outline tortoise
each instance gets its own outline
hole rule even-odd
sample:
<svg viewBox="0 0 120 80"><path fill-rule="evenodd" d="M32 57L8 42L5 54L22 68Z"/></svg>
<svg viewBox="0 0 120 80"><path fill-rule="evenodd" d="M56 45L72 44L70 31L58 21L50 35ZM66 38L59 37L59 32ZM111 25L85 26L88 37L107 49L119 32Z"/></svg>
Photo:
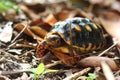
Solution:
<svg viewBox="0 0 120 80"><path fill-rule="evenodd" d="M55 53L56 51L55 56L56 54L61 60L62 57L58 55L62 54L64 56L69 55L70 57L73 56L78 55L78 56L84 53L92 52L92 51L101 49L104 45L105 43L105 39L103 35L103 31L102 27L90 20L86 18L76 17L72 18L69 18L63 21L58 21L60 22L55 23L50 32L47 33L44 39L40 44L41 45L42 45L48 48L52 48L52 51L53 49ZM64 57L65 59L62 59L64 61L62 62L68 63L66 62L65 61L66 57Z"/></svg>

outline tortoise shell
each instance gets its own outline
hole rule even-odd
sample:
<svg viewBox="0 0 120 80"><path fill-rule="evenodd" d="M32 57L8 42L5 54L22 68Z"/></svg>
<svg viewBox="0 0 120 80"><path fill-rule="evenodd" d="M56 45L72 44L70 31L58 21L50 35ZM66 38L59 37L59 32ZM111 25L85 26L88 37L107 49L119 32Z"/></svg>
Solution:
<svg viewBox="0 0 120 80"><path fill-rule="evenodd" d="M85 53L91 51L100 49L102 46L103 48L103 46L105 42L105 38L103 36L103 31L101 27L97 24L86 18L74 17L76 18L69 18L64 21L60 21L55 24L52 29L48 34L47 36L46 34L46 37L53 34L59 35L63 40L65 46L66 45L73 48L78 49L81 53Z"/></svg>

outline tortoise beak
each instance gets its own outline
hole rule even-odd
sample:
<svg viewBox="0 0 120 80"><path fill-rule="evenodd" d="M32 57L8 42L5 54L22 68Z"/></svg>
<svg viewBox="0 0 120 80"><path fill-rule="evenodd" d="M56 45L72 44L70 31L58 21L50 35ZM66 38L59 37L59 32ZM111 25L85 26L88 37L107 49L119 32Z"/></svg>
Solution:
<svg viewBox="0 0 120 80"><path fill-rule="evenodd" d="M47 41L42 41L42 43L41 41L37 47L36 52L39 57L43 57L48 51L48 46L46 42Z"/></svg>

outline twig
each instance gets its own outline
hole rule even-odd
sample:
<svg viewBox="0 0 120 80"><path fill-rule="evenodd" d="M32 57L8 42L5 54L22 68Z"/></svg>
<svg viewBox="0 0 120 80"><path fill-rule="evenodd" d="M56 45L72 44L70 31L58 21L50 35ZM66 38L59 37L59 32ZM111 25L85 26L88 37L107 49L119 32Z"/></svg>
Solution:
<svg viewBox="0 0 120 80"><path fill-rule="evenodd" d="M22 41L22 39L20 39L14 42L9 45L8 46L5 50L7 50L11 47L15 45L17 42Z"/></svg>
<svg viewBox="0 0 120 80"><path fill-rule="evenodd" d="M16 44L16 42L14 42L10 44L6 49L7 50L12 46Z"/></svg>
<svg viewBox="0 0 120 80"><path fill-rule="evenodd" d="M46 68L50 68L51 67L62 63L61 59L60 61L54 61L54 63L49 64L44 67Z"/></svg>
<svg viewBox="0 0 120 80"><path fill-rule="evenodd" d="M110 68L106 62L101 62L101 65L105 76L107 80L115 80L114 76L111 69Z"/></svg>
<svg viewBox="0 0 120 80"><path fill-rule="evenodd" d="M19 59L15 56L1 49L0 52L5 53L4 57L8 57L9 56L15 59L16 60L17 60Z"/></svg>
<svg viewBox="0 0 120 80"><path fill-rule="evenodd" d="M120 40L116 40L116 43L114 39L114 44L112 45L108 48L98 55L99 56L101 56L112 48L117 44L118 44L119 41L120 43Z"/></svg>
<svg viewBox="0 0 120 80"><path fill-rule="evenodd" d="M14 48L31 48L35 49L36 47L31 45L25 44L16 44L16 46L11 47Z"/></svg>
<svg viewBox="0 0 120 80"><path fill-rule="evenodd" d="M75 80L80 76L86 73L92 69L89 67L84 69L83 70L72 75L68 77L67 77L64 79L62 80Z"/></svg>
<svg viewBox="0 0 120 80"><path fill-rule="evenodd" d="M31 53L36 50L32 49L20 55L20 57L25 55L29 53Z"/></svg>
<svg viewBox="0 0 120 80"><path fill-rule="evenodd" d="M115 71L114 77L115 76L119 75L120 71L119 69L116 73Z"/></svg>
<svg viewBox="0 0 120 80"><path fill-rule="evenodd" d="M26 24L22 24L25 26L21 31L11 42L12 43L22 34L27 27L27 25Z"/></svg>
<svg viewBox="0 0 120 80"><path fill-rule="evenodd" d="M4 57L0 58L0 63L4 62L6 59L7 58Z"/></svg>
<svg viewBox="0 0 120 80"><path fill-rule="evenodd" d="M7 75L12 74L16 74L24 72L30 72L30 69L24 69L26 70L22 70L10 71L0 71L0 75Z"/></svg>

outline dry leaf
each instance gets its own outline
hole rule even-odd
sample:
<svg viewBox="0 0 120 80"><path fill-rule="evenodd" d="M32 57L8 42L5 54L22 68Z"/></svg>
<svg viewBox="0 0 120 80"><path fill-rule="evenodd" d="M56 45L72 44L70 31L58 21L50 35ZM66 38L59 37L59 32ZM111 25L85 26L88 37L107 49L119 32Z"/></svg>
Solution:
<svg viewBox="0 0 120 80"><path fill-rule="evenodd" d="M3 27L5 28L1 31L0 36L0 40L6 43L10 41L11 41L13 29L12 26L13 22L9 22Z"/></svg>
<svg viewBox="0 0 120 80"><path fill-rule="evenodd" d="M57 22L57 20L53 14L49 14L45 20L44 21L52 26Z"/></svg>
<svg viewBox="0 0 120 80"><path fill-rule="evenodd" d="M69 17L70 13L70 11L64 10L63 10L59 12L54 16L56 16L58 20L64 20Z"/></svg>
<svg viewBox="0 0 120 80"><path fill-rule="evenodd" d="M37 26L41 28L47 30L45 31L50 31L52 26L48 23L54 24L50 22L48 22L49 20L45 22L45 21L38 19L39 20L35 20L30 23L30 26Z"/></svg>
<svg viewBox="0 0 120 80"><path fill-rule="evenodd" d="M43 29L38 26L33 26L29 28L34 34L41 37L42 38L44 38L47 33L47 31Z"/></svg>
<svg viewBox="0 0 120 80"><path fill-rule="evenodd" d="M105 61L106 62L107 62L109 66L110 66L112 70L118 70L119 69L115 62L113 62L115 61L111 59L106 57L102 57L94 56L90 56L92 57L88 57L81 60L78 65L79 65L83 67L90 67L88 66L93 67L98 67L99 66L100 67L101 66L101 62Z"/></svg>
<svg viewBox="0 0 120 80"><path fill-rule="evenodd" d="M26 27L24 31L24 35L25 34L29 36L34 38L32 39L41 40L39 41L43 40L43 39L31 31L30 28ZM20 31L24 29L25 25L24 25L20 23L19 23L15 25L14 28Z"/></svg>

